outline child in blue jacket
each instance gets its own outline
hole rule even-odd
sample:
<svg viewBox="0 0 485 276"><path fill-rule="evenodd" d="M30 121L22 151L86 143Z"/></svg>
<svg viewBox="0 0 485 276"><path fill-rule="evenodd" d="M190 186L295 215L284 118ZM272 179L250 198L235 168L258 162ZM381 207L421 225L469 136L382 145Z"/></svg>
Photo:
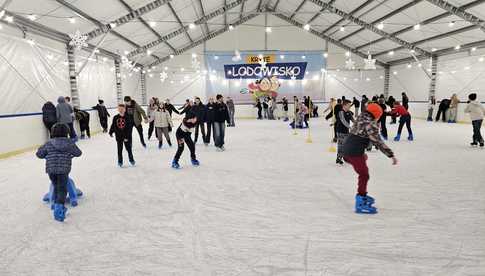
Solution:
<svg viewBox="0 0 485 276"><path fill-rule="evenodd" d="M71 170L72 158L81 156L82 152L75 144L72 140L67 138L69 131L70 131L68 125L56 123L51 130L51 139L45 144L39 148L36 154L38 158L46 159L46 171L54 187L54 218L59 221L63 221L65 219L66 211L67 210L64 206L66 200L67 190L68 176Z"/></svg>

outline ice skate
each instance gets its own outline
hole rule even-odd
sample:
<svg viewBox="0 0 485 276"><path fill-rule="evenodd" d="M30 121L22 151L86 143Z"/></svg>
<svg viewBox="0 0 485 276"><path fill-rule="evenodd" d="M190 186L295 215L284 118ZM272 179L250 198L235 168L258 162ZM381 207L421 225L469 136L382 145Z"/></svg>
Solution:
<svg viewBox="0 0 485 276"><path fill-rule="evenodd" d="M123 162L118 162L117 165L121 168L123 168Z"/></svg>
<svg viewBox="0 0 485 276"><path fill-rule="evenodd" d="M479 146L477 145L479 144L475 141L469 144L473 147Z"/></svg>
<svg viewBox="0 0 485 276"><path fill-rule="evenodd" d="M482 142L479 144L482 149L484 146L484 142Z"/></svg>
<svg viewBox="0 0 485 276"><path fill-rule="evenodd" d="M366 196L356 195L355 200L356 200L355 205L355 211L356 213L367 214L373 214L377 213L377 209L373 206L372 205L374 200L371 196Z"/></svg>
<svg viewBox="0 0 485 276"><path fill-rule="evenodd" d="M344 163L341 158L338 157L336 160L336 164L343 165Z"/></svg>
<svg viewBox="0 0 485 276"><path fill-rule="evenodd" d="M413 135L411 133L408 137L408 141L413 141L414 139Z"/></svg>
<svg viewBox="0 0 485 276"><path fill-rule="evenodd" d="M397 141L395 142L400 141L400 134L399 134L394 138L394 141Z"/></svg>
<svg viewBox="0 0 485 276"><path fill-rule="evenodd" d="M199 166L200 164L200 162L198 160L194 159L192 159L191 162L193 166Z"/></svg>
<svg viewBox="0 0 485 276"><path fill-rule="evenodd" d="M56 220L62 222L64 221L67 209L61 204L56 204L58 203L54 204L54 210L53 212L55 221Z"/></svg>
<svg viewBox="0 0 485 276"><path fill-rule="evenodd" d="M171 165L173 169L180 169L180 166L177 160L176 162L175 159L172 163L172 165Z"/></svg>
<svg viewBox="0 0 485 276"><path fill-rule="evenodd" d="M129 162L133 168L136 164L136 161L134 160L133 160L129 161Z"/></svg>

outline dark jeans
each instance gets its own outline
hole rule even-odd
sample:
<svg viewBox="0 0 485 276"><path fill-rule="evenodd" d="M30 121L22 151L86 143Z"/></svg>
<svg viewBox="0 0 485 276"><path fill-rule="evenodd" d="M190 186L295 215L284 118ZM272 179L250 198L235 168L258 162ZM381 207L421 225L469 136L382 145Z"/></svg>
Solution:
<svg viewBox="0 0 485 276"><path fill-rule="evenodd" d="M409 115L404 115L406 116L401 116L400 121L399 119L398 133L396 133L400 136L404 125L405 123L408 131L409 136L413 135L411 127L411 116Z"/></svg>
<svg viewBox="0 0 485 276"><path fill-rule="evenodd" d="M86 131L86 135L90 138L91 137L90 132L89 121L85 122L86 121L79 122L80 126L81 136L85 135L84 134L84 131Z"/></svg>
<svg viewBox="0 0 485 276"><path fill-rule="evenodd" d="M148 140L150 139L154 131L154 121L153 121L149 123L148 136ZM157 135L156 131L155 134L156 135Z"/></svg>
<svg viewBox="0 0 485 276"><path fill-rule="evenodd" d="M184 150L184 144L188 144L187 145L190 151L191 158L192 160L196 159L195 149L195 145L193 141L192 142L191 133L189 132L185 132L178 128L176 132L176 137L178 145L178 148L176 154L174 158L174 161L178 162Z"/></svg>
<svg viewBox="0 0 485 276"><path fill-rule="evenodd" d="M224 146L225 130L225 122L214 122L214 142L215 146L220 148Z"/></svg>
<svg viewBox="0 0 485 276"><path fill-rule="evenodd" d="M386 124L386 116L383 115L379 120L380 122L380 128L381 134L386 140L388 137L388 136Z"/></svg>
<svg viewBox="0 0 485 276"><path fill-rule="evenodd" d="M103 129L103 131L107 131L108 125L108 121L107 117L101 117L100 119L100 123Z"/></svg>
<svg viewBox="0 0 485 276"><path fill-rule="evenodd" d="M438 111L436 116L436 120L437 122L440 118L442 114L442 121L445 122L446 122L446 113L447 109L443 109L442 108L438 109Z"/></svg>
<svg viewBox="0 0 485 276"><path fill-rule="evenodd" d="M55 203L60 204L64 204L66 200L67 193L68 175L69 174L49 174L49 177L53 185L54 189L53 194L54 192L54 194L53 198Z"/></svg>
<svg viewBox="0 0 485 276"><path fill-rule="evenodd" d="M145 147L146 145L144 139L143 132L143 128L141 123L139 126L134 125L136 126L135 127L137 130L139 134L141 144Z"/></svg>
<svg viewBox="0 0 485 276"><path fill-rule="evenodd" d="M206 136L204 138L204 142L205 144L209 144L210 143L211 135L211 131L213 127L213 122L206 122L206 129L207 127Z"/></svg>
<svg viewBox="0 0 485 276"><path fill-rule="evenodd" d="M228 110L230 120L229 125L230 126L234 127L235 125L234 114L235 116L235 110Z"/></svg>
<svg viewBox="0 0 485 276"><path fill-rule="evenodd" d="M69 123L67 124L69 128L70 133L69 131L69 137L72 138L76 138L77 136L76 132L75 131L73 123Z"/></svg>
<svg viewBox="0 0 485 276"><path fill-rule="evenodd" d="M203 122L197 122L195 126L194 143L197 143L199 134L199 128L200 128L202 139L203 141L205 136L206 138L205 125Z"/></svg>
<svg viewBox="0 0 485 276"><path fill-rule="evenodd" d="M473 122L472 120L473 130L473 142L484 143L484 140L481 134L481 128L483 120L474 120Z"/></svg>
<svg viewBox="0 0 485 276"><path fill-rule="evenodd" d="M262 119L262 109L260 108L258 108L258 119Z"/></svg>
<svg viewBox="0 0 485 276"><path fill-rule="evenodd" d="M118 161L119 163L123 163L123 145L128 153L129 161L133 163L134 159L132 151L132 139L131 137L125 140L117 140L117 145Z"/></svg>
<svg viewBox="0 0 485 276"><path fill-rule="evenodd" d="M364 197L367 193L367 186L369 178L369 171L366 163L367 157L366 153L365 155L353 156L344 156L344 161L352 165L355 171L358 175L358 194Z"/></svg>

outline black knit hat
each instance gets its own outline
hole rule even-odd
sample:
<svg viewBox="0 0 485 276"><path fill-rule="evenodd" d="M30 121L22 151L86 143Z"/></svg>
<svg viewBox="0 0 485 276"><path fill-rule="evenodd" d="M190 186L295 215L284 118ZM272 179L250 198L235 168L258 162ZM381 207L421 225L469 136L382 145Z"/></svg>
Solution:
<svg viewBox="0 0 485 276"><path fill-rule="evenodd" d="M53 125L51 129L51 138L66 137L68 136L69 131L69 127L65 124L64 124L57 123Z"/></svg>
<svg viewBox="0 0 485 276"><path fill-rule="evenodd" d="M468 95L469 100L473 101L477 99L477 94L476 93L472 93Z"/></svg>

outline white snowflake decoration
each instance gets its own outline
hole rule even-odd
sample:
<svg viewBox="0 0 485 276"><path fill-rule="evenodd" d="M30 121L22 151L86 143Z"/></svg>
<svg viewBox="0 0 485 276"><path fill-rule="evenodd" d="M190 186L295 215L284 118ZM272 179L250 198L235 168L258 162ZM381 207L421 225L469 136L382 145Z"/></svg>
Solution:
<svg viewBox="0 0 485 276"><path fill-rule="evenodd" d="M267 64L268 63L263 60L265 59L260 59L260 61L258 63L261 65L261 69L265 69Z"/></svg>
<svg viewBox="0 0 485 276"><path fill-rule="evenodd" d="M377 59L372 59L372 58L371 54L369 54L367 59L364 60L365 63L364 68L366 70L376 70L376 64L375 66L376 60Z"/></svg>
<svg viewBox="0 0 485 276"><path fill-rule="evenodd" d="M160 73L160 80L162 83L166 81L165 80L168 78L168 74L164 71Z"/></svg>
<svg viewBox="0 0 485 276"><path fill-rule="evenodd" d="M345 64L345 68L349 70L354 70L355 68L355 62L350 58L346 60Z"/></svg>
<svg viewBox="0 0 485 276"><path fill-rule="evenodd" d="M122 67L127 69L131 69L134 65L134 62L130 61L126 56L122 56Z"/></svg>
<svg viewBox="0 0 485 276"><path fill-rule="evenodd" d="M78 50L84 47L87 47L88 45L86 41L87 41L88 37L87 35L83 35L78 29L73 35L69 33L69 38L70 36L71 40L68 45L75 46Z"/></svg>
<svg viewBox="0 0 485 276"><path fill-rule="evenodd" d="M296 77L293 73L290 78L292 80L296 80Z"/></svg>

